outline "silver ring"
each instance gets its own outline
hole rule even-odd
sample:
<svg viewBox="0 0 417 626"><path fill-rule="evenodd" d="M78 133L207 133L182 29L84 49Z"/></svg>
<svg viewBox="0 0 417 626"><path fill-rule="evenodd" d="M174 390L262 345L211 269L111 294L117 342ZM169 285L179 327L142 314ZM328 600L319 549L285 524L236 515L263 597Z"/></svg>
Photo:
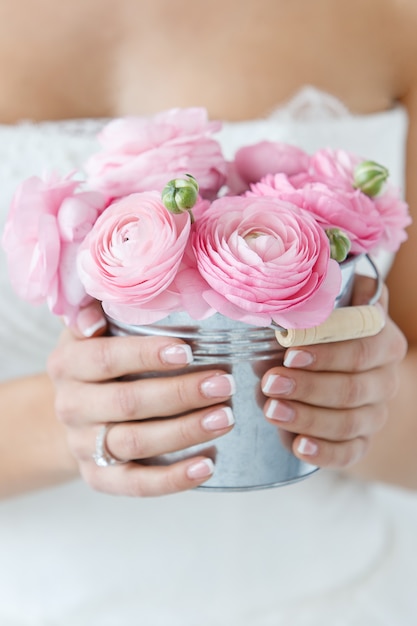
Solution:
<svg viewBox="0 0 417 626"><path fill-rule="evenodd" d="M114 457L108 450L106 442L107 435L109 430L114 424L106 424L101 427L96 437L95 446L95 451L93 455L93 459L98 467L105 467L118 464L123 463L123 462Z"/></svg>

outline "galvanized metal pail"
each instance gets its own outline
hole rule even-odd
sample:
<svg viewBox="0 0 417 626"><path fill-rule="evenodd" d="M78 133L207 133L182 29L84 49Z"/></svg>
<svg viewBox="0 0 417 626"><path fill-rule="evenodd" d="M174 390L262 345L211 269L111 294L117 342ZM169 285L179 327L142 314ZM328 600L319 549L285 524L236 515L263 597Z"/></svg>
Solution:
<svg viewBox="0 0 417 626"><path fill-rule="evenodd" d="M284 350L276 341L274 330L270 328L259 328L231 320L219 314L202 321L197 321L178 311L156 324L140 326L132 326L109 320L110 332L115 335L146 335L173 336L181 338L190 344L194 357L193 364L182 370L177 370L175 374L220 367L235 377L237 390L229 402L237 422L231 432L211 442L152 459L147 459L146 463L165 464L197 454L202 454L212 457L215 463L215 474L198 489L208 490L235 491L252 490L288 484L307 477L317 470L315 466L302 462L291 451L292 436L266 421L262 410L266 399L260 388L260 379L267 370L282 363ZM349 305L357 257L342 264L342 287L336 306Z"/></svg>

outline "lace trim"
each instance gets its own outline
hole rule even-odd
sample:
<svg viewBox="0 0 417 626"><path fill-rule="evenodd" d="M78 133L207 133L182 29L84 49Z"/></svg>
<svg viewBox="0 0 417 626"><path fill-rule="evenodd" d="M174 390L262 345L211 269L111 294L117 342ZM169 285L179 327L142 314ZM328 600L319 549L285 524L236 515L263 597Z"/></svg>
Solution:
<svg viewBox="0 0 417 626"><path fill-rule="evenodd" d="M61 173L67 173L81 167L86 158L94 151L98 149L97 135L108 120L102 119L76 119L39 122L23 121L14 125L0 125L0 179L1 183L0 202L7 201L8 189L14 182L33 175L42 175L45 168L52 169Z"/></svg>
<svg viewBox="0 0 417 626"><path fill-rule="evenodd" d="M30 131L39 132L43 134L56 134L57 132L71 136L80 137L88 137L95 136L109 120L105 118L76 118L78 119L57 120L34 122L30 120L23 120L14 125L8 125L0 124L0 132L6 132Z"/></svg>
<svg viewBox="0 0 417 626"><path fill-rule="evenodd" d="M281 106L277 107L272 113L269 119L280 119L284 118L296 121L313 121L339 118L352 115L349 110L339 99L312 86L306 86L297 92L295 96Z"/></svg>
<svg viewBox="0 0 417 626"><path fill-rule="evenodd" d="M391 111L384 111L361 115L356 115L350 112L347 106L340 100L331 94L312 86L308 85L299 90L290 100L272 110L271 114L266 117L267 120L284 121L288 120L310 122L353 117L370 117L386 114ZM15 125L0 125L0 133L6 133L30 131L44 135L49 135L63 134L74 137L95 137L110 120L110 118L78 118L74 119L34 122L29 120L24 120ZM240 122L228 122L228 125L242 125L263 120L259 118Z"/></svg>

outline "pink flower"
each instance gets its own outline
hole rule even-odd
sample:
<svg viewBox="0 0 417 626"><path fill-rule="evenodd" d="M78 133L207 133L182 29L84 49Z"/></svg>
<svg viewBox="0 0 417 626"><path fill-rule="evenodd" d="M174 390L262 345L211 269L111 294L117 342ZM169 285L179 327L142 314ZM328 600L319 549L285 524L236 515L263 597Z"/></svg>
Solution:
<svg viewBox="0 0 417 626"><path fill-rule="evenodd" d="M407 240L406 228L411 222L408 210L408 205L402 200L399 192L388 180L379 194L369 199L374 206L371 210L369 201L365 203L357 194L352 196L359 211L356 216L351 211L346 217L346 222L353 218L351 227L354 231L357 240L362 240L364 251L373 252L383 249L392 252L396 252L403 241ZM309 181L320 181L332 189L344 189L350 196L353 185L355 167L364 159L343 150L336 150L327 149L317 151L311 159L308 174L304 181L300 178L297 179L297 187ZM371 245L372 237L366 237L367 243L363 242L364 236L360 234L360 223L361 219L373 225L375 231L375 221L379 222L380 231L376 241ZM364 194L360 194L366 198L369 198ZM368 218L364 215L368 211Z"/></svg>
<svg viewBox="0 0 417 626"><path fill-rule="evenodd" d="M384 249L391 252L396 252L400 246L407 238L405 230L411 223L411 219L408 208L408 204L402 200L399 191L394 186L387 184L384 191L373 199L383 226L383 232L376 248L377 249Z"/></svg>
<svg viewBox="0 0 417 626"><path fill-rule="evenodd" d="M99 218L81 246L78 256L78 272L87 292L92 296L103 302L103 307L106 313L122 322L136 324L149 323L165 317L170 311L179 309L180 301L178 294L169 288L176 275L182 259L190 230L190 218L188 214L173 215L164 207L158 192L144 192L130 195L113 203Z"/></svg>
<svg viewBox="0 0 417 626"><path fill-rule="evenodd" d="M337 263L329 259L329 243L323 230L310 214L295 206L276 198L262 197L224 197L213 202L210 208L196 221L192 235L193 247L199 272L209 285L201 295L217 311L233 319L256 325L267 326L273 321L286 328L307 327L322 323L330 313L340 289L341 273Z"/></svg>
<svg viewBox="0 0 417 626"><path fill-rule="evenodd" d="M309 156L302 150L294 146L278 142L262 141L258 143L240 148L236 153L234 161L229 167L229 178L228 182L232 192L239 193L244 187L248 188L249 184L258 181L268 174L283 173L289 176L302 172L306 172L309 164Z"/></svg>
<svg viewBox="0 0 417 626"><path fill-rule="evenodd" d="M189 108L187 109L172 109L149 118L141 117L130 117L114 120L107 125L99 136L103 150L90 158L86 165L90 185L115 198L127 195L131 193L152 190L161 191L170 179L183 176L187 173L192 174L198 181L203 197L213 198L225 181L227 167L219 143L210 136L221 128L220 122L209 122L204 108Z"/></svg>
<svg viewBox="0 0 417 626"><path fill-rule="evenodd" d="M325 229L334 227L342 229L347 235L351 242L351 254L365 253L375 249L379 244L383 231L381 216L374 201L358 190L333 187L320 182L306 182L297 188L292 185L290 179L283 175L266 176L258 185L253 185L247 195L252 196L256 195L277 197L294 204L312 214L320 225Z"/></svg>
<svg viewBox="0 0 417 626"><path fill-rule="evenodd" d="M319 150L311 156L308 169L308 180L316 182L322 182L348 191L352 191L354 178L354 170L357 164L364 160L359 157L341 149L330 149L328 148Z"/></svg>
<svg viewBox="0 0 417 626"><path fill-rule="evenodd" d="M92 227L99 213L104 207L104 197L98 192L75 192L80 183L68 177L61 179L55 174L46 179L32 177L23 182L15 193L3 235L2 242L7 256L11 283L19 296L35 304L46 301L53 313L64 316L68 322L72 323L79 308L92 299L87 295L75 271L76 256L80 243Z"/></svg>

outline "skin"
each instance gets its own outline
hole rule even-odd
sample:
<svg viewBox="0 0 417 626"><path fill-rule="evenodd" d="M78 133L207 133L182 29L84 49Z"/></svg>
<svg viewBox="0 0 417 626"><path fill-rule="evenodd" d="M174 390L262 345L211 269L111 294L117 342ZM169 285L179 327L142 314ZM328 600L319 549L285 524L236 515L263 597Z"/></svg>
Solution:
<svg viewBox="0 0 417 626"><path fill-rule="evenodd" d="M160 0L148 2L98 0L61 4L48 0L38 1L35 20L29 0L12 3L0 0L0 121L11 125L21 119L37 120L148 114L174 106L204 105L212 118L240 120L264 116L309 83L341 99L353 113L384 111L399 101L405 105L411 118L407 154L407 197L412 211L417 204L417 99L416 40L417 10L412 0L356 0L344 3L325 0L288 2L279 0L193 2ZM149 381L119 382L121 374L157 369L164 373L177 367L162 360L163 348L172 345L173 339L83 337L82 328L100 318L98 308L88 309L78 327L64 332L48 363L48 372L35 378L2 383L0 395L4 452L0 459L0 492L7 495L81 476L94 488L111 493L138 496L160 495L191 488L210 477L201 457L155 469L132 461L221 436L233 426L208 431L206 416L225 405L229 396L207 397L202 389L208 373L167 378L155 393ZM292 379L291 392L269 394L265 407L270 419L273 406L292 417L279 425L295 434L294 453L321 466L348 471L360 477L417 488L417 468L412 447L416 437L415 358L417 292L408 285L409 268L416 265L417 233L414 224L389 276L390 315L382 332L374 338L303 348L303 366L279 367L268 373ZM115 423L106 437L109 451L126 463L104 469L97 467L91 458L99 426L109 421ZM354 303L363 304L374 290L372 280L358 280ZM387 312L388 296L385 291L380 304ZM17 441L22 454L18 456L9 441ZM197 475L190 476L190 467L196 465ZM302 439L304 454L298 450Z"/></svg>

